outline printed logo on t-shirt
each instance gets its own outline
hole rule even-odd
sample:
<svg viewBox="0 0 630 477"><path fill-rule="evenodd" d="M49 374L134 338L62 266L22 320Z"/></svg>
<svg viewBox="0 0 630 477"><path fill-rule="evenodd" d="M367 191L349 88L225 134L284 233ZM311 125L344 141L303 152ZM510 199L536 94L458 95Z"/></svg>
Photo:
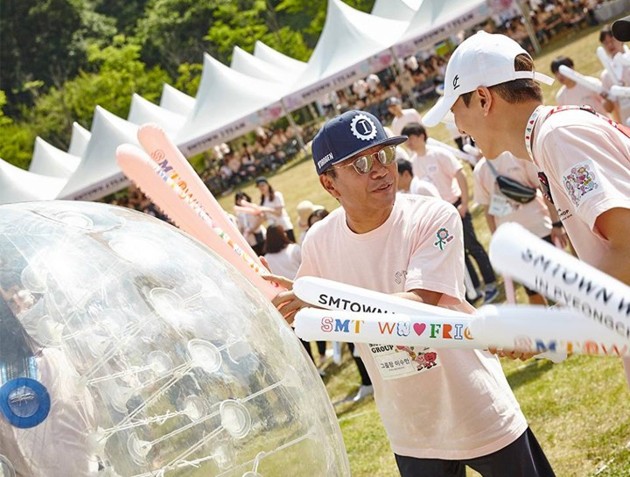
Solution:
<svg viewBox="0 0 630 477"><path fill-rule="evenodd" d="M396 284L400 284L405 280L407 275L407 271L405 270L401 270L394 273L394 280Z"/></svg>
<svg viewBox="0 0 630 477"><path fill-rule="evenodd" d="M573 166L563 173L563 182L568 195L575 206L578 207L583 197L587 194L599 188L600 186L597 180L594 170L590 161L586 161Z"/></svg>
<svg viewBox="0 0 630 477"><path fill-rule="evenodd" d="M433 244L441 250L444 250L447 244L453 240L453 237L446 228L442 227L436 233L437 241Z"/></svg>

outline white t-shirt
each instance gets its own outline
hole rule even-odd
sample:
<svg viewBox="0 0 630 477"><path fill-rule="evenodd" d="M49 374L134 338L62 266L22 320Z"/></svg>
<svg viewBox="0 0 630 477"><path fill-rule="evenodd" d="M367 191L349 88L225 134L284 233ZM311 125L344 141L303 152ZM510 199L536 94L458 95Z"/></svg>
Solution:
<svg viewBox="0 0 630 477"><path fill-rule="evenodd" d="M286 209L282 192L274 191L274 200L270 201L266 195L261 205L264 207L277 208L282 208L281 217L269 212L265 212L265 215L268 225L281 225L285 231L294 229Z"/></svg>
<svg viewBox="0 0 630 477"><path fill-rule="evenodd" d="M551 235L552 222L542 194L539 189L535 199L527 204L521 204L506 198L499 190L495 176L485 158L482 158L474 168L474 196L477 203L486 207L490 214L494 216L497 227L506 222L514 222L518 223L531 232L541 238ZM540 187L536 166L532 163L518 158L511 153L506 151L493 160L492 164L499 175L503 175L518 181L522 184L535 188Z"/></svg>
<svg viewBox="0 0 630 477"><path fill-rule="evenodd" d="M358 349L374 385L375 399L393 451L397 454L419 458L464 459L479 457L497 451L517 439L528 427L496 357L482 351L446 349L426 352L425 357L434 359L435 365L395 379L382 373L368 344L357 344ZM461 218L454 207L438 199L408 194L398 194L390 217L378 228L365 234L356 234L348 228L344 208L337 208L323 221L317 223L309 230L302 248L302 263L297 276L316 276L385 293L396 293L420 288L443 293L439 305L471 312L475 310L464 301L464 262Z"/></svg>
<svg viewBox="0 0 630 477"><path fill-rule="evenodd" d="M617 76L621 79L621 85L623 86L630 87L630 66L623 64L621 60L621 54L616 54L612 61L613 67ZM617 101L621 118L621 122L625 124L630 118L630 98L622 98ZM612 75L608 70L604 70L601 75L602 84L606 90L609 90L612 85L617 84Z"/></svg>
<svg viewBox="0 0 630 477"><path fill-rule="evenodd" d="M416 122L422 124L422 117L415 109L411 108L409 109L403 109L401 117L394 117L391 125L391 129L393 133L397 136L401 134L403 128L408 124Z"/></svg>
<svg viewBox="0 0 630 477"><path fill-rule="evenodd" d="M607 115L607 113L603 105L605 100L597 93L592 90L587 88L580 84L576 83L574 87L568 89L566 86L562 86L556 95L556 103L559 105L587 105L591 107L600 114ZM596 78L590 77L585 77L589 82L598 87L602 86L601 81Z"/></svg>
<svg viewBox="0 0 630 477"><path fill-rule="evenodd" d="M439 192L435 186L430 182L426 180L420 179L414 176L410 184L409 193L416 194L438 198L440 198Z"/></svg>
<svg viewBox="0 0 630 477"><path fill-rule="evenodd" d="M411 159L414 176L427 181L433 184L439 192L441 198L450 203L455 203L461 196L461 190L455 176L458 171L463 169L463 165L453 154L441 147L426 146L426 155L420 156L416 153L413 154Z"/></svg>
<svg viewBox="0 0 630 477"><path fill-rule="evenodd" d="M295 279L296 275L301 263L301 250L299 245L291 243L279 252L275 253L267 253L264 256L268 263L270 270L273 274L282 276L292 280Z"/></svg>

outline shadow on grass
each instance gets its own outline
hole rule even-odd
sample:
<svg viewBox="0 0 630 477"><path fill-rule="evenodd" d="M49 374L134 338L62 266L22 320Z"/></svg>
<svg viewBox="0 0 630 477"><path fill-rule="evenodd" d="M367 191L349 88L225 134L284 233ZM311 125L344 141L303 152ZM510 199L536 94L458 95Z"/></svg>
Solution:
<svg viewBox="0 0 630 477"><path fill-rule="evenodd" d="M507 379L512 389L515 390L528 383L539 379L542 375L551 370L553 363L548 360L532 360L531 362L527 363L511 372L507 375Z"/></svg>

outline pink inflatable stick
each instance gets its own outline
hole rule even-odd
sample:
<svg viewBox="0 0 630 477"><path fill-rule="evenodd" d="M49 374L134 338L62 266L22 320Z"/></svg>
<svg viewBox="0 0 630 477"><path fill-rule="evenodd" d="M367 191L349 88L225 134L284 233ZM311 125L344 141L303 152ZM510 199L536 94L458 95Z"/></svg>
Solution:
<svg viewBox="0 0 630 477"><path fill-rule="evenodd" d="M138 140L147 153L161 168L163 173L169 176L171 180L177 183L182 190L190 199L195 201L216 224L244 251L262 268L262 265L258 257L234 224L228 218L224 210L212 195L191 165L181 152L160 127L154 124L147 124L140 127L138 131ZM184 228L183 222L180 226Z"/></svg>
<svg viewBox="0 0 630 477"><path fill-rule="evenodd" d="M262 278L261 274L267 271L256 262L232 240L230 236L206 213L204 209L181 188L178 182L171 179L156 162L151 159L144 151L132 145L124 144L117 148L116 154L117 162L127 177L132 181L145 193L183 230L213 250L230 263L270 299L276 296L280 288Z"/></svg>

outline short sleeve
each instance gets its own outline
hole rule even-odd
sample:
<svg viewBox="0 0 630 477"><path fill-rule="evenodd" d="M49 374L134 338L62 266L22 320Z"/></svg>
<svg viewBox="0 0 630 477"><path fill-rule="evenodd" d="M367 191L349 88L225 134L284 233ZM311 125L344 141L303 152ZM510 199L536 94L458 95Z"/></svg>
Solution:
<svg viewBox="0 0 630 477"><path fill-rule="evenodd" d="M414 245L408 267L405 285L405 290L422 289L442 293L447 297L445 303L458 304L464 299L464 254L462 228L462 222L458 212L452 205L437 199L431 206L432 210L428 213L423 213L421 221L414 230L415 235Z"/></svg>
<svg viewBox="0 0 630 477"><path fill-rule="evenodd" d="M489 166L486 164L487 159L483 159L482 161L478 162L473 171L474 183L474 199L477 203L485 206L489 204L490 202L491 191L487 189L486 173Z"/></svg>

